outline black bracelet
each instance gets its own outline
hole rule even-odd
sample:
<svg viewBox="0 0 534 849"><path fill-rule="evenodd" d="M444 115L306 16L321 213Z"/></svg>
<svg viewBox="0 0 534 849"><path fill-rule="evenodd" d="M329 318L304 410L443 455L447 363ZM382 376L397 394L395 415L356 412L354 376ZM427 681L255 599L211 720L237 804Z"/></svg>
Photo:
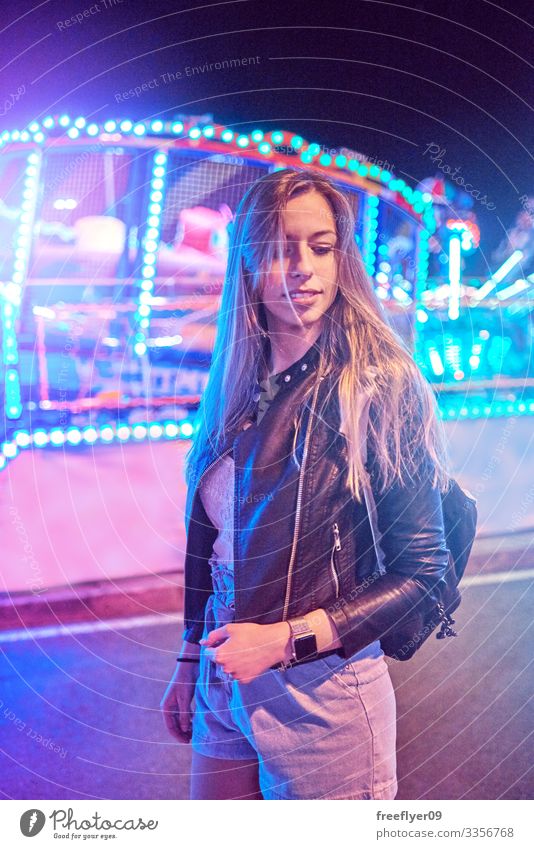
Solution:
<svg viewBox="0 0 534 849"><path fill-rule="evenodd" d="M181 662L200 663L199 658L178 657L176 659L177 662Z"/></svg>

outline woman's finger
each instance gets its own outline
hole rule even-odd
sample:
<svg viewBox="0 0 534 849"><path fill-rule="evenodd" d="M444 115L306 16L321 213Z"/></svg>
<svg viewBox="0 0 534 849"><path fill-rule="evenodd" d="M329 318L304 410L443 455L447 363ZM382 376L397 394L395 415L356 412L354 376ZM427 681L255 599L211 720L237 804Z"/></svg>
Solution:
<svg viewBox="0 0 534 849"><path fill-rule="evenodd" d="M229 635L227 629L225 625L211 631L206 638L201 639L200 642L203 645L210 646L214 646L219 642L226 639Z"/></svg>
<svg viewBox="0 0 534 849"><path fill-rule="evenodd" d="M172 692L163 698L160 707L163 713L166 726L170 734L182 743L189 742L191 738L191 730L192 720L191 703L187 704L178 694Z"/></svg>

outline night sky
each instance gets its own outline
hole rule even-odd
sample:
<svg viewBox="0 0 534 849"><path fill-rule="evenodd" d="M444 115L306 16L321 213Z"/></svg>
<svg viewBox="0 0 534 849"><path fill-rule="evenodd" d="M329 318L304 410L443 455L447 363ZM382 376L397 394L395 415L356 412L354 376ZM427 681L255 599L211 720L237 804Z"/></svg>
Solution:
<svg viewBox="0 0 534 849"><path fill-rule="evenodd" d="M211 114L215 121L243 131L258 127L264 130L288 129L330 148L350 147L387 164L413 187L420 179L440 172L440 163L458 171L495 210L476 199L474 207L482 227L483 262L514 219L523 194L534 194L532 105L534 88L534 3L517 1L494 3L487 0L436 0L293 2L286 0L233 0L229 2L143 2L111 0L31 3L21 0L2 5L0 129L22 127L33 119L65 111L94 118L172 116L180 113ZM217 70L208 64L236 59L233 67ZM430 161L429 144L440 147L439 162Z"/></svg>

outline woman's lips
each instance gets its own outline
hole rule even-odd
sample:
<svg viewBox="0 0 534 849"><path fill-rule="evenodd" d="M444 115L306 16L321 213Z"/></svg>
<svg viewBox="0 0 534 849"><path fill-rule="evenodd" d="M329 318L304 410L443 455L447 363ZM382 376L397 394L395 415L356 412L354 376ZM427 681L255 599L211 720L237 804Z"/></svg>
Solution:
<svg viewBox="0 0 534 849"><path fill-rule="evenodd" d="M293 303L297 303L308 304L315 302L314 301L321 293L317 291L307 291L305 292L298 292L290 293L290 298Z"/></svg>

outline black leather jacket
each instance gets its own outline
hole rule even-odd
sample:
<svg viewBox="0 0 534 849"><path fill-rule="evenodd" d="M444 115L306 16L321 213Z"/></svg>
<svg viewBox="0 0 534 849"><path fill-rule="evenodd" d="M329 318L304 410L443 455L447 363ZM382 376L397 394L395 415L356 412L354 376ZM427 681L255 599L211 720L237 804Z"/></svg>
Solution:
<svg viewBox="0 0 534 849"><path fill-rule="evenodd" d="M217 532L204 510L198 491L199 480L217 458L233 450L235 466L234 519L235 622L271 623L301 615L320 607L327 610L335 624L343 647L340 652L347 658L390 631L401 618L409 617L415 605L435 607L435 585L443 579L448 559L439 490L432 488L427 472L410 486L393 485L383 494L375 492L376 516L381 539L382 567L378 562L366 507L354 499L346 483L347 443L340 429L339 405L333 376L319 378L317 344L281 375L281 387L260 423L230 436L220 453L212 457L194 486L188 488L186 508L186 543L183 639L198 643L204 627L204 607L212 589L209 561ZM310 382L315 390L306 403L303 425L297 432L293 424L295 412ZM374 460L370 454L367 465L373 483Z"/></svg>

